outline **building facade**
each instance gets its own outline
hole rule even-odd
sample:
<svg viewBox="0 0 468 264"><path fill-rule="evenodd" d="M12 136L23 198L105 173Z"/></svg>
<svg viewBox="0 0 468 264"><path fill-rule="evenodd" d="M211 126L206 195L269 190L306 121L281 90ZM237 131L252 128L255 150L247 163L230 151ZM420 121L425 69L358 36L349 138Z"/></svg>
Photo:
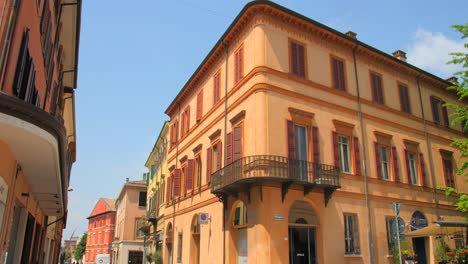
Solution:
<svg viewBox="0 0 468 264"><path fill-rule="evenodd" d="M77 86L77 73L81 11L81 0L66 0L12 1L2 0L0 4L2 11L0 22L0 187L1 191L0 212L0 262L11 263L56 263L61 249L62 231L66 223L69 184L71 168L76 156L76 137L74 109L75 103L74 90Z"/></svg>
<svg viewBox="0 0 468 264"><path fill-rule="evenodd" d="M462 178L453 177L462 153L449 145L452 141L465 136L460 125L451 124L450 110L443 106L444 102L460 104L455 93L446 90L450 82L408 64L402 51L388 55L358 40L354 32L344 34L269 1L253 1L245 7L212 49L165 112L170 118L163 255L165 263L288 263L392 263L391 247L394 242L392 202L402 202L400 217L407 228L416 229L436 220L457 221L463 218L451 205L454 199L437 190L437 186L455 187L466 194L468 188ZM435 237L409 238L420 263L434 263Z"/></svg>
<svg viewBox="0 0 468 264"><path fill-rule="evenodd" d="M96 255L101 254L108 254L112 257L112 244L114 239L116 216L115 200L108 198L100 198L96 204L92 212L88 218L88 226L86 248L84 262L87 263L95 263Z"/></svg>
<svg viewBox="0 0 468 264"><path fill-rule="evenodd" d="M113 255L113 259L112 263L119 264L128 264L126 263L142 264L143 262L145 233L140 229L146 222L144 217L146 213L146 202L147 194L146 179L137 181L129 181L128 178L116 200L116 226L114 240L112 245Z"/></svg>
<svg viewBox="0 0 468 264"><path fill-rule="evenodd" d="M67 240L64 240L64 245L65 258L66 260L68 254L70 256L70 260L72 263L77 261L74 258L74 252L77 245L79 243L80 237L76 237L72 236Z"/></svg>

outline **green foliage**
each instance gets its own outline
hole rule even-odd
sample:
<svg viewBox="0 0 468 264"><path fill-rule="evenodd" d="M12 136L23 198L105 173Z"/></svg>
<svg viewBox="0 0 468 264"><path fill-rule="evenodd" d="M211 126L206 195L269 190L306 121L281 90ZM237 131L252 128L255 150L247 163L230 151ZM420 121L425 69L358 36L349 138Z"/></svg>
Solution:
<svg viewBox="0 0 468 264"><path fill-rule="evenodd" d="M153 255L153 260L155 264L161 264L163 263L162 256L162 252L158 250L154 252Z"/></svg>
<svg viewBox="0 0 468 264"><path fill-rule="evenodd" d="M412 245L407 239L400 241L400 245L402 257L402 260L410 260L414 258L414 254L413 250ZM398 243L395 238L392 243L392 245L391 252L393 257L393 261L395 264L399 264L399 256Z"/></svg>
<svg viewBox="0 0 468 264"><path fill-rule="evenodd" d="M84 233L84 234L81 238L76 248L75 247L74 255L74 259L76 260L80 260L82 259L86 249L87 233Z"/></svg>
<svg viewBox="0 0 468 264"><path fill-rule="evenodd" d="M447 252L450 252L450 249L447 243L446 242L444 237L438 239L435 250L435 258L437 263L451 263L449 262L453 259L451 257L447 255Z"/></svg>
<svg viewBox="0 0 468 264"><path fill-rule="evenodd" d="M65 255L64 260L67 261L71 260L71 254L70 250L67 249L65 252Z"/></svg>

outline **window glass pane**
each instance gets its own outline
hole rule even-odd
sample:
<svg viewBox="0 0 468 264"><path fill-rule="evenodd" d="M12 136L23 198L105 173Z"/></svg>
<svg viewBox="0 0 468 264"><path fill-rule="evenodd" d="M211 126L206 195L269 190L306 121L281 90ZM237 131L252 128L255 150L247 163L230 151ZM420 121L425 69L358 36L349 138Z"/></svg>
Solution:
<svg viewBox="0 0 468 264"><path fill-rule="evenodd" d="M435 121L440 124L441 122L441 105L440 101L436 100L434 103L435 111L434 110L435 117Z"/></svg>
<svg viewBox="0 0 468 264"><path fill-rule="evenodd" d="M212 160L213 158L212 167L213 168L212 173L218 170L220 168L217 168L218 160L218 152L217 145L214 145L213 148Z"/></svg>
<svg viewBox="0 0 468 264"><path fill-rule="evenodd" d="M348 137L339 136L339 142L341 170L343 172L350 173L350 160L349 145L349 141Z"/></svg>
<svg viewBox="0 0 468 264"><path fill-rule="evenodd" d="M381 155L382 171L382 175L383 179L388 180L390 179L389 164L388 150L386 146L381 146Z"/></svg>
<svg viewBox="0 0 468 264"><path fill-rule="evenodd" d="M307 130L305 127L301 126L295 126L295 138L296 154L297 160L308 160L307 135Z"/></svg>
<svg viewBox="0 0 468 264"><path fill-rule="evenodd" d="M416 163L416 157L414 153L408 153L408 159L410 172L410 176L411 178L412 184L418 184L418 175Z"/></svg>

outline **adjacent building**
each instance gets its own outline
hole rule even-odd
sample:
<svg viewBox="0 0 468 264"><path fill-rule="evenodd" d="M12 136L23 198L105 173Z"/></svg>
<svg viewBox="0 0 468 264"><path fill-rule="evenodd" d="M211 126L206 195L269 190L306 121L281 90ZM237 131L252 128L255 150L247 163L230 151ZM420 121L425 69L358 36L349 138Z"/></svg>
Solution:
<svg viewBox="0 0 468 264"><path fill-rule="evenodd" d="M76 260L74 258L74 252L77 245L79 243L80 237L75 237L73 236L68 239L69 240L64 240L64 250L65 258L67 258L67 254L70 258L70 262L76 262Z"/></svg>
<svg viewBox="0 0 468 264"><path fill-rule="evenodd" d="M130 181L127 177L126 183L124 184L116 201L116 225L114 238L112 246L113 256L112 263L116 264L139 263L143 263L145 233L140 228L144 225L146 221L144 217L146 213L146 206L147 192L146 179L134 181Z"/></svg>
<svg viewBox="0 0 468 264"><path fill-rule="evenodd" d="M116 216L115 200L108 198L100 198L93 209L93 210L88 218L88 226L86 248L84 262L87 263L95 263L96 255L101 254L107 254L112 255L112 244L114 239Z"/></svg>
<svg viewBox="0 0 468 264"><path fill-rule="evenodd" d="M81 0L66 0L10 1L2 0L0 4L3 8L0 21L0 191L0 263L57 263L61 247L62 231L66 223L69 181L71 169L76 157L75 98L74 93L77 83L78 54L80 34Z"/></svg>
<svg viewBox="0 0 468 264"><path fill-rule="evenodd" d="M455 187L464 192L468 191L466 183L454 175L462 154L449 144L454 140L465 136L460 125L451 124L450 110L444 107L445 102L461 104L454 92L445 90L452 83L406 63L405 52L399 51L389 55L358 40L354 32L342 33L269 1L255 1L248 4L235 19L166 110L170 119L164 223L164 263L392 263L390 248L394 240L392 232L394 213L391 204L398 201L402 203L400 216L409 228L416 229L436 220L457 221L463 216L452 207L453 198L437 190L437 186ZM434 263L435 237L410 238L419 263Z"/></svg>

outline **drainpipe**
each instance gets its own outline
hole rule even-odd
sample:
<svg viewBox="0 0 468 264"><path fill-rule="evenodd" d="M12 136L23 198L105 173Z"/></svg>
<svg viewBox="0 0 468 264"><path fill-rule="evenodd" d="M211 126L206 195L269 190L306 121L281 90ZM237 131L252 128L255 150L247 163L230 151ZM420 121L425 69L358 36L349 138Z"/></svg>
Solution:
<svg viewBox="0 0 468 264"><path fill-rule="evenodd" d="M172 225L172 229L173 235L172 233L171 255L172 253L171 260L171 264L175 263L174 262L174 250L175 230L175 211L176 207L175 202L174 187L175 177L171 177L172 183L171 187L172 193L173 211L172 220L173 220ZM176 128L176 157L175 168L176 170L178 165L179 145L179 140L178 136L179 136L178 130L179 124L178 124ZM177 116L178 123L180 120L180 102L178 102L178 118Z"/></svg>
<svg viewBox="0 0 468 264"><path fill-rule="evenodd" d="M434 170L433 159L431 148L431 143L429 139L429 134L427 128L427 124L424 111L422 97L422 93L420 75L418 75L417 78L418 92L421 110L422 117L423 131L424 129L425 138L429 160L429 169L431 174L431 178L433 185L433 195L436 206L435 210L437 218L437 220L441 220L441 218L439 210L439 203L437 195L436 186L436 182Z"/></svg>
<svg viewBox="0 0 468 264"><path fill-rule="evenodd" d="M368 245L369 263L373 263L373 250L372 227L372 220L370 206L368 180L367 165L366 167L367 159L367 152L366 139L364 129L364 123L362 115L361 101L359 84L358 77L357 66L356 53L359 43L356 43L356 45L353 49L353 59L355 75L357 93L358 113L358 117L361 130L361 138L362 138L361 142L363 157L362 161L364 182L364 189L368 223L367 228Z"/></svg>
<svg viewBox="0 0 468 264"><path fill-rule="evenodd" d="M21 0L13 0L13 5L12 3L10 18L8 22L7 30L6 30L0 57L0 77L2 77L2 79L0 87L0 91L3 91L4 89L5 76L3 76L5 62L8 66L9 56L7 58L7 50L9 46L11 40L11 36L15 30L17 14L19 11L19 1ZM3 12L5 8L5 6L4 5L2 13L2 24L3 22ZM6 6L6 0L5 0L5 4Z"/></svg>
<svg viewBox="0 0 468 264"><path fill-rule="evenodd" d="M227 147L227 123L228 93L228 54L229 48L227 44L223 42L223 46L225 50L226 54L225 65L225 92L224 113L224 156L225 165L226 167ZM226 224L227 196L223 201L223 264L227 263L226 262Z"/></svg>

